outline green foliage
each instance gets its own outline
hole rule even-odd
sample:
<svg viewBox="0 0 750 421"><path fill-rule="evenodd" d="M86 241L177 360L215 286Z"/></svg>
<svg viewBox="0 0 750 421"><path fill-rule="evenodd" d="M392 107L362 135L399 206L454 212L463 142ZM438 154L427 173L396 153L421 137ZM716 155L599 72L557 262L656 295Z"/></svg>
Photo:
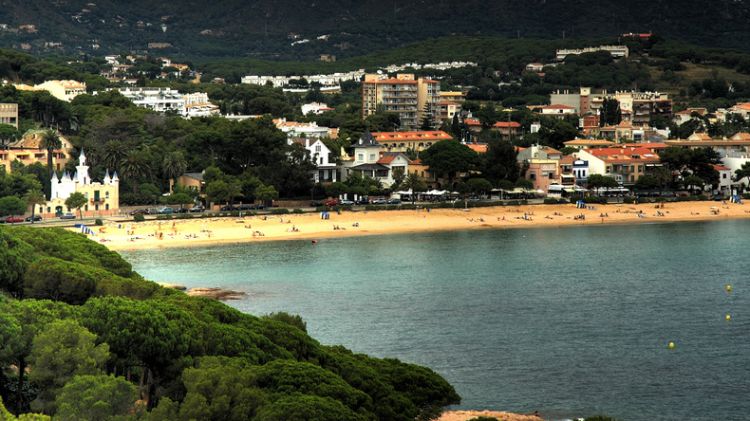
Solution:
<svg viewBox="0 0 750 421"><path fill-rule="evenodd" d="M73 192L65 201L65 205L69 208L78 210L79 215L82 219L81 208L87 203L87 199L82 193L78 192Z"/></svg>
<svg viewBox="0 0 750 421"><path fill-rule="evenodd" d="M145 216L142 214L137 214L133 216L133 220L136 222L141 222L145 221Z"/></svg>
<svg viewBox="0 0 750 421"><path fill-rule="evenodd" d="M0 216L17 215L21 215L25 213L27 206L26 202L22 199L18 197L13 196L0 197Z"/></svg>
<svg viewBox="0 0 750 421"><path fill-rule="evenodd" d="M29 375L29 380L37 386L41 391L35 400L31 403L32 409L48 413L53 413L55 409L54 402L54 395L74 376L99 374L109 356L107 344L95 345L96 336L72 320L59 320L50 324L37 334L33 341L29 362L33 368Z"/></svg>
<svg viewBox="0 0 750 421"><path fill-rule="evenodd" d="M0 365L15 364L23 374L29 368L30 382L21 374L13 397L0 388L0 396L15 403L12 409L26 412L30 405L55 415L56 419L114 419L128 414L150 420L227 419L297 419L410 420L460 400L451 386L434 372L393 360L380 360L353 354L345 349L324 347L308 336L301 318L282 313L256 318L209 299L189 297L182 293L164 289L137 276L118 255L80 235L58 229L0 228L0 256L11 264L0 266L0 271L18 287L18 275L24 280L28 298L20 301L0 299ZM101 375L100 370L110 374L117 373L138 382L145 407L134 408L137 388L123 378ZM37 296L70 302L38 300Z"/></svg>
<svg viewBox="0 0 750 421"><path fill-rule="evenodd" d="M597 174L593 174L588 177L587 181L587 185L589 189L611 188L615 188L619 186L618 182L614 178L607 176Z"/></svg>
<svg viewBox="0 0 750 421"><path fill-rule="evenodd" d="M80 375L75 377L63 387L56 400L57 409L56 419L63 421L94 420L113 420L117 417L127 415L133 408L137 395L135 386L121 377L102 375Z"/></svg>
<svg viewBox="0 0 750 421"><path fill-rule="evenodd" d="M446 140L435 143L429 148L422 152L421 156L423 163L429 166L430 170L434 173L451 179L459 173L467 172L477 165L479 159L477 153L466 146L452 140Z"/></svg>

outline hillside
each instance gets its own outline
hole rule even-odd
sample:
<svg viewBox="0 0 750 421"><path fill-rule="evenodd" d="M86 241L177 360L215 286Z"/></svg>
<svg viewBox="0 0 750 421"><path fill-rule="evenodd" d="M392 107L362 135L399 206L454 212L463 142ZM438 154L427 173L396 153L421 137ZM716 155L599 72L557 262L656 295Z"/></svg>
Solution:
<svg viewBox="0 0 750 421"><path fill-rule="evenodd" d="M289 0L216 0L207 8L205 3L194 0L175 2L157 2L142 0L59 0L52 2L44 0L13 1L5 0L0 8L0 46L20 47L39 52L120 52L124 50L146 50L149 43L163 43L164 52L189 56L252 56L268 58L310 58L322 53L334 54L340 57L353 56L427 38L454 34L560 38L565 37L613 37L622 32L653 31L667 37L704 45L748 49L750 34L744 29L750 17L750 6L743 0L718 0L708 3L695 0L641 0L588 2L581 0L500 0L489 2L478 0L401 1L308 0L300 2ZM310 41L292 46L291 32Z"/></svg>
<svg viewBox="0 0 750 421"><path fill-rule="evenodd" d="M354 353L339 346L324 346L308 336L302 318L281 313L257 318L206 298L190 297L143 279L118 255L78 234L60 229L0 228L0 419L9 420L4 407L15 413L40 412L60 420L147 420L152 421L209 419L278 421L290 419L340 420L351 421L431 419L445 405L461 402L459 396L443 378L428 369L390 359L377 359Z"/></svg>

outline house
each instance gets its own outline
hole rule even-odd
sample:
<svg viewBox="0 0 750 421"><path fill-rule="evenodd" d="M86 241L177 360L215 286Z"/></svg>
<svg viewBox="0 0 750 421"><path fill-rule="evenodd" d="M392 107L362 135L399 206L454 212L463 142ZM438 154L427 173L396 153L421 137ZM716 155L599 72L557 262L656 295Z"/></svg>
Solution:
<svg viewBox="0 0 750 421"><path fill-rule="evenodd" d="M521 124L517 122L513 121L504 121L500 122L495 122L490 129L500 134L503 140L511 140L517 137L520 133L521 128Z"/></svg>
<svg viewBox="0 0 750 421"><path fill-rule="evenodd" d="M575 107L563 104L553 104L551 105L545 105L536 107L531 111L533 111L545 116L549 116L559 118L563 118L569 115L576 115L576 109Z"/></svg>
<svg viewBox="0 0 750 421"><path fill-rule="evenodd" d="M42 138L44 134L44 130L29 130L18 141L8 144L4 149L0 149L0 167L4 167L6 172L12 172L12 163L16 161L27 166L37 163L47 166L47 151L41 147ZM53 151L53 168L58 172L64 169L70 158L70 154L72 150L72 144L64 137L60 136L62 147Z"/></svg>
<svg viewBox="0 0 750 421"><path fill-rule="evenodd" d="M399 172L402 175L408 174L409 168L409 160L407 156L400 152L382 152L383 145L377 142L371 133L365 133L360 138L352 147L353 152L352 157L348 157L344 160L345 176L348 177L354 174L358 174L363 177L369 177L381 182L384 187L390 187L394 182L394 172L397 177Z"/></svg>
<svg viewBox="0 0 750 421"><path fill-rule="evenodd" d="M551 184L560 184L560 168L559 163L562 157L562 153L555 149L547 146L539 145L533 145L518 152L517 159L526 169L524 177L532 182L535 190L547 192Z"/></svg>
<svg viewBox="0 0 750 421"><path fill-rule="evenodd" d="M51 216L74 211L64 203L73 193L81 193L88 200L81 210L86 216L113 215L119 208L119 179L116 172L111 173L107 170L101 182L94 182L89 174L89 168L83 149L79 155L76 171L72 176L66 170L60 178L55 173L50 181L51 192L49 200L45 204L39 205L39 214Z"/></svg>
<svg viewBox="0 0 750 421"><path fill-rule="evenodd" d="M324 103L316 102L312 102L301 105L301 111L303 115L307 115L311 113L315 115L319 115L325 112L335 110L332 108L328 107L328 105Z"/></svg>
<svg viewBox="0 0 750 421"><path fill-rule="evenodd" d="M320 138L297 138L292 142L302 145L308 152L311 161L316 165L316 169L313 171L312 178L315 183L324 183L341 181L341 172L339 167L330 150Z"/></svg>
<svg viewBox="0 0 750 421"><path fill-rule="evenodd" d="M705 108L688 108L682 111L675 112L672 120L678 127L692 120L696 117L704 117L708 115L708 110Z"/></svg>
<svg viewBox="0 0 750 421"><path fill-rule="evenodd" d="M738 115L742 117L747 120L750 115L750 102L746 102L744 103L738 103L733 106L727 110L727 114L733 114Z"/></svg>
<svg viewBox="0 0 750 421"><path fill-rule="evenodd" d="M588 47L580 49L560 49L556 50L556 61L564 61L569 55L578 55L602 51L608 52L613 58L627 58L629 55L629 48L624 45L604 45L596 47Z"/></svg>
<svg viewBox="0 0 750 421"><path fill-rule="evenodd" d="M410 150L420 152L430 147L439 141L452 139L451 135L443 131L437 130L435 131L418 131L396 132L375 132L371 133L372 137L389 152L406 152Z"/></svg>
<svg viewBox="0 0 750 421"><path fill-rule="evenodd" d="M529 63L525 66L525 70L529 72L538 73L543 71L544 69L544 65L543 63L533 62L534 63Z"/></svg>
<svg viewBox="0 0 750 421"><path fill-rule="evenodd" d="M584 149L603 148L607 148L612 147L616 144L610 140L600 139L576 139L562 143L567 147L571 147L580 150Z"/></svg>
<svg viewBox="0 0 750 421"><path fill-rule="evenodd" d="M582 160L588 161L589 174L597 174L611 177L621 184L632 185L649 170L661 165L659 156L646 148L632 147L615 147L611 148L585 149L577 153L578 158Z"/></svg>
<svg viewBox="0 0 750 421"><path fill-rule="evenodd" d="M728 139L711 139L709 135L699 134L690 137L694 139L682 140L668 140L664 142L669 146L676 147L688 148L692 149L709 147L716 151L720 157L723 165L729 168L732 173L741 168L745 163L750 162L750 135L741 132Z"/></svg>
<svg viewBox="0 0 750 421"><path fill-rule="evenodd" d="M719 176L719 182L716 188L716 192L726 197L732 194L732 187L738 183L733 183L733 174L732 170L728 167L724 165L713 165L714 169L718 172Z"/></svg>
<svg viewBox="0 0 750 421"><path fill-rule="evenodd" d="M328 127L318 126L316 122L304 123L302 122L288 121L284 118L279 119L274 119L273 121L277 128L286 134L290 139L295 137L318 138L328 137L330 131Z"/></svg>
<svg viewBox="0 0 750 421"><path fill-rule="evenodd" d="M132 101L137 106L159 112L171 112L185 116L186 104L184 96L179 92L171 88L160 88L128 87L123 89L116 89L119 93Z"/></svg>
<svg viewBox="0 0 750 421"><path fill-rule="evenodd" d="M73 100L77 96L86 93L86 86L85 82L80 82L72 80L50 80L33 86L22 84L14 84L14 86L17 90L26 91L47 91L54 97L62 101L69 102Z"/></svg>
<svg viewBox="0 0 750 421"><path fill-rule="evenodd" d="M189 118L196 117L207 117L221 114L218 106L210 102L207 93L203 92L197 92L184 95L185 109L184 115Z"/></svg>
<svg viewBox="0 0 750 421"><path fill-rule="evenodd" d="M460 102L444 100L441 100L437 103L438 117L441 121L452 121L455 115L460 115L462 108L462 106Z"/></svg>
<svg viewBox="0 0 750 421"><path fill-rule="evenodd" d="M438 95L439 101L448 101L462 103L466 100L466 93L461 91L441 91Z"/></svg>
<svg viewBox="0 0 750 421"><path fill-rule="evenodd" d="M176 184L183 187L199 193L199 194L204 195L205 193L205 184L204 175L203 171L198 173L185 173L178 178Z"/></svg>

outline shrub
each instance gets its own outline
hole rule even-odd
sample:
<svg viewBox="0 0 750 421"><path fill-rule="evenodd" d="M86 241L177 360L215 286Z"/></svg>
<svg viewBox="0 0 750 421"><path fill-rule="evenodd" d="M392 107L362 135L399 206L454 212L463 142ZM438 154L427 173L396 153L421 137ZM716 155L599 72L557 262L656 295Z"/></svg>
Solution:
<svg viewBox="0 0 750 421"><path fill-rule="evenodd" d="M302 214L305 212L302 209L296 208L292 211L292 213L297 214Z"/></svg>
<svg viewBox="0 0 750 421"><path fill-rule="evenodd" d="M95 218L95 225L97 226L101 226L103 225L103 221L101 219L97 218L96 220Z"/></svg>
<svg viewBox="0 0 750 421"><path fill-rule="evenodd" d="M145 221L145 216L142 214L136 214L135 216L134 214L133 220L136 222L141 222Z"/></svg>
<svg viewBox="0 0 750 421"><path fill-rule="evenodd" d="M281 215L288 214L290 213L289 209L285 208L273 208L268 212L272 215Z"/></svg>

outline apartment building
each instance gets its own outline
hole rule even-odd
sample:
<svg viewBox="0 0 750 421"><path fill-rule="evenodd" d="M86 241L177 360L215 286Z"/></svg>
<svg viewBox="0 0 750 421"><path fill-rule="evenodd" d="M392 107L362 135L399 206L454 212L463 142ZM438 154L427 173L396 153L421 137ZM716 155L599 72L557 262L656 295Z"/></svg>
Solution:
<svg viewBox="0 0 750 421"><path fill-rule="evenodd" d="M18 104L14 103L0 103L0 124L10 125L18 129Z"/></svg>
<svg viewBox="0 0 750 421"><path fill-rule="evenodd" d="M622 45L603 45L596 47L588 47L580 49L560 49L556 50L556 59L559 61L563 61L567 57L571 55L578 55L603 51L610 53L611 56L615 58L627 58L629 55L629 47Z"/></svg>
<svg viewBox="0 0 750 421"><path fill-rule="evenodd" d="M424 78L417 78L412 74L399 74L394 78L386 78L378 74L367 74L362 84L362 119L381 110L398 114L401 122L400 130L416 130L425 118L429 118L434 126L438 121L438 108L440 85L438 81Z"/></svg>
<svg viewBox="0 0 750 421"><path fill-rule="evenodd" d="M624 91L609 92L605 90L594 90L588 87L583 87L579 91L561 90L550 93L550 103L559 106L572 107L578 116L598 115L605 99L616 99L619 103L623 121L631 121L634 125L647 125L653 116L662 116L672 119L672 101L667 93L656 92Z"/></svg>

